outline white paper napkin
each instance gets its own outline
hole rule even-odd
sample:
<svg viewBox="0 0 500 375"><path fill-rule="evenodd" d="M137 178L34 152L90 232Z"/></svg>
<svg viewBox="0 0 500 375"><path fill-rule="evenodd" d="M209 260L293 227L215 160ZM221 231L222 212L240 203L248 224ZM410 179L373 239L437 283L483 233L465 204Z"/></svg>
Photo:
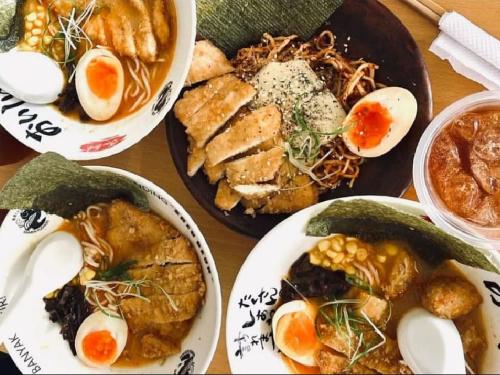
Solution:
<svg viewBox="0 0 500 375"><path fill-rule="evenodd" d="M483 85L490 90L500 90L500 41L487 33L487 32L477 26L461 15L455 12L444 14L440 21L440 25L441 32L437 39L431 45L430 50L441 58L449 61L455 70L459 73Z"/></svg>

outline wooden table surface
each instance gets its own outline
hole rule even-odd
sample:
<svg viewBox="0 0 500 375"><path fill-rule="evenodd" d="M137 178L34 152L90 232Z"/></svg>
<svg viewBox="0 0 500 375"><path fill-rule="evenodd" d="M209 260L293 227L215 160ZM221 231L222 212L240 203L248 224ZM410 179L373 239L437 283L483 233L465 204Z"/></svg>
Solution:
<svg viewBox="0 0 500 375"><path fill-rule="evenodd" d="M223 302L223 322L217 351L208 373L229 373L225 342L225 313L231 289L240 268L249 253L255 245L256 241L232 231L215 220L193 199L177 174L169 152L164 127L160 126L139 144L116 156L86 164L105 165L125 169L149 179L169 192L192 216L205 236L210 246L216 262L222 286ZM436 26L426 19L398 0L380 0L398 16L409 29L423 52L430 72L434 99L434 110L436 114L453 102L467 95L484 90L481 86L455 73L447 62L442 61L428 51L429 46L438 33ZM500 0L437 0L441 5L450 10L454 9L485 29L493 35L500 38L500 25L497 18L500 13ZM17 164L0 167L0 187L16 172L16 170L36 154L32 154ZM416 199L414 189L410 189L405 196L410 199Z"/></svg>

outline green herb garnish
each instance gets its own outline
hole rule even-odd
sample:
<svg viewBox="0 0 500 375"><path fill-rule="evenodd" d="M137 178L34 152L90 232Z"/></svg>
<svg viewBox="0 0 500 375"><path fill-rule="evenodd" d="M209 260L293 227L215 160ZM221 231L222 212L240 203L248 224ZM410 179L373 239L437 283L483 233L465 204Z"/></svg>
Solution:
<svg viewBox="0 0 500 375"><path fill-rule="evenodd" d="M99 272L96 279L103 281L121 281L132 280L128 272L130 269L138 263L136 260L129 260L120 263L115 266L108 269L109 270Z"/></svg>

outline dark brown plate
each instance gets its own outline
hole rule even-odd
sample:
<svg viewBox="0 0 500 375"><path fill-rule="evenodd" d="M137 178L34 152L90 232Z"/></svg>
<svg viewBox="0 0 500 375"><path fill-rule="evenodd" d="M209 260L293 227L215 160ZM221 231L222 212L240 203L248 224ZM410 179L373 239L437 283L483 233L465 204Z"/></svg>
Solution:
<svg viewBox="0 0 500 375"><path fill-rule="evenodd" d="M400 86L408 89L416 96L419 107L418 116L410 132L398 146L385 156L367 161L362 167L361 175L352 189L344 186L320 196L324 200L357 195L379 195L399 197L405 193L412 181L412 166L414 154L421 136L432 118L432 95L428 73L423 57L410 33L394 14L376 0L346 0L343 6L338 9L327 23L326 27L332 29L337 37L337 46L340 51L344 51L344 43L349 46L345 55L352 59L361 58L379 64L380 68L377 74L377 81L390 86ZM174 162L185 184L199 203L221 222L235 230L259 239L287 216L285 215L258 215L256 219L244 214L240 206L229 213L222 212L213 204L217 186L210 185L201 170L194 178L187 177L187 138L183 128L171 111L166 120L166 129L170 148Z"/></svg>

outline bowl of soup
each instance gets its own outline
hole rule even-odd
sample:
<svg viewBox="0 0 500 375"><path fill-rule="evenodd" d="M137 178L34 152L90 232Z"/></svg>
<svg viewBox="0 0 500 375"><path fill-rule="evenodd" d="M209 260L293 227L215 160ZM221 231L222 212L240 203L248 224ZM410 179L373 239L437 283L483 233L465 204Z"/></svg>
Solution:
<svg viewBox="0 0 500 375"><path fill-rule="evenodd" d="M102 373L205 373L214 355L219 335L221 319L221 291L216 265L204 237L191 217L169 194L144 178L125 171L107 167L90 167L92 171L110 173L130 180L142 191L148 203L148 209L140 208L126 199L105 200L88 206L68 219L42 211L17 209L9 211L0 227L0 238L9 245L0 250L0 301L2 305L0 312L0 341L4 343L14 362L23 373L73 373L77 374ZM73 236L80 244L84 261L81 269L73 280L42 298L29 298L24 306L17 309L12 320L8 320L10 307L15 306L26 276L26 265L35 249L52 236ZM23 352L17 351L21 344Z"/></svg>
<svg viewBox="0 0 500 375"><path fill-rule="evenodd" d="M453 104L436 117L423 135L415 156L414 169L414 179L418 197L424 204L428 215L438 226L474 245L499 251L500 245L500 92L482 92L465 98Z"/></svg>
<svg viewBox="0 0 500 375"><path fill-rule="evenodd" d="M25 145L40 153L55 151L72 160L92 160L116 154L130 147L147 135L161 122L182 89L191 62L196 32L196 5L194 0L113 1L109 0L62 0L48 1L26 0L18 3L16 20L19 24L19 40L13 48L22 51L40 52L50 57L58 63L65 77L65 86L57 101L49 105L34 105L23 102L4 90L0 91L1 101L0 122L5 129Z"/></svg>

